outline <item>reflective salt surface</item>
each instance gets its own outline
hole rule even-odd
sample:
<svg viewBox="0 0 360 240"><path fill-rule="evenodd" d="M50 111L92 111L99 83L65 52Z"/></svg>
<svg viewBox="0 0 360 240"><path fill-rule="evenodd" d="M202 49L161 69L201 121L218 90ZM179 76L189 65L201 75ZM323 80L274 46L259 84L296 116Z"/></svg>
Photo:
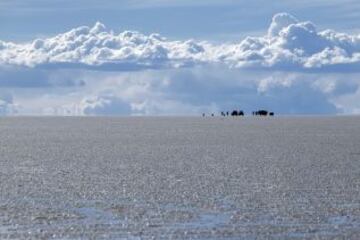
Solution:
<svg viewBox="0 0 360 240"><path fill-rule="evenodd" d="M290 239L360 239L360 117L300 117L296 118L61 118L1 118L0 124L0 239L49 239Z"/></svg>

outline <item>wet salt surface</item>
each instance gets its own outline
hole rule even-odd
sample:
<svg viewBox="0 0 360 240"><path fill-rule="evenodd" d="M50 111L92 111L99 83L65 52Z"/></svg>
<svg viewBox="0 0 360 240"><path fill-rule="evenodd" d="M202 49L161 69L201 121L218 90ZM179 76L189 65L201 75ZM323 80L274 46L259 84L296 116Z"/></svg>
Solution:
<svg viewBox="0 0 360 240"><path fill-rule="evenodd" d="M360 239L360 117L299 117L295 118L245 118L241 119L223 118L1 118L0 123L0 239L205 239Z"/></svg>

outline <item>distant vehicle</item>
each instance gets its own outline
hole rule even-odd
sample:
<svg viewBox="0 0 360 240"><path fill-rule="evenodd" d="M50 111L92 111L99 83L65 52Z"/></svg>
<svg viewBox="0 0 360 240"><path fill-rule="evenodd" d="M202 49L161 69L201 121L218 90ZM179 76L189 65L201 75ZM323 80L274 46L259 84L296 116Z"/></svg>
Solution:
<svg viewBox="0 0 360 240"><path fill-rule="evenodd" d="M269 112L265 110L259 110L255 112L253 112L253 115L260 116L268 116Z"/></svg>

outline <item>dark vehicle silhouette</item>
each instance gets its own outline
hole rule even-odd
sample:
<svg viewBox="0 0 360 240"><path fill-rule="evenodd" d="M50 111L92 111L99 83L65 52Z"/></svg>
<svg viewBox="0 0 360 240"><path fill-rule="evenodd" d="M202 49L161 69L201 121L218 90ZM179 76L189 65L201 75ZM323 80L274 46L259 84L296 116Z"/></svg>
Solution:
<svg viewBox="0 0 360 240"><path fill-rule="evenodd" d="M259 110L255 112L254 111L254 115L261 116L268 116L269 112L265 110Z"/></svg>

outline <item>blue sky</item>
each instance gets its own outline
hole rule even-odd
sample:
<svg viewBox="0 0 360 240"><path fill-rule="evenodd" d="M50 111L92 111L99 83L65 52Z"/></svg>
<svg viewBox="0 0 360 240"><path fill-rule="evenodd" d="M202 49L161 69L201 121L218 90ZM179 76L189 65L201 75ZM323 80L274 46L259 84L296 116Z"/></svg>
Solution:
<svg viewBox="0 0 360 240"><path fill-rule="evenodd" d="M258 108L267 108L282 114L358 114L360 110L359 72L360 62L360 2L353 0L301 0L281 0L277 1L259 0L248 1L222 0L193 1L187 0L126 0L120 1L70 0L1 0L0 8L0 114L40 115L198 115L203 112L217 112L228 109L241 108L248 112Z"/></svg>
<svg viewBox="0 0 360 240"><path fill-rule="evenodd" d="M98 21L102 22L115 31L130 30L136 30L145 33L159 33L170 38L184 39L193 38L209 40L236 41L245 36L262 34L266 30L273 15L279 12L288 12L296 16L316 22L320 28L331 28L341 31L359 31L358 23L360 19L360 2L355 0L304 0L300 1L288 0L280 0L276 1L260 0L247 1L239 0L201 0L197 1L179 0L109 0L105 1L91 0L11 0L2 0L0 4L0 39L11 41L24 41L43 36L52 35L66 31L76 26L91 25Z"/></svg>

